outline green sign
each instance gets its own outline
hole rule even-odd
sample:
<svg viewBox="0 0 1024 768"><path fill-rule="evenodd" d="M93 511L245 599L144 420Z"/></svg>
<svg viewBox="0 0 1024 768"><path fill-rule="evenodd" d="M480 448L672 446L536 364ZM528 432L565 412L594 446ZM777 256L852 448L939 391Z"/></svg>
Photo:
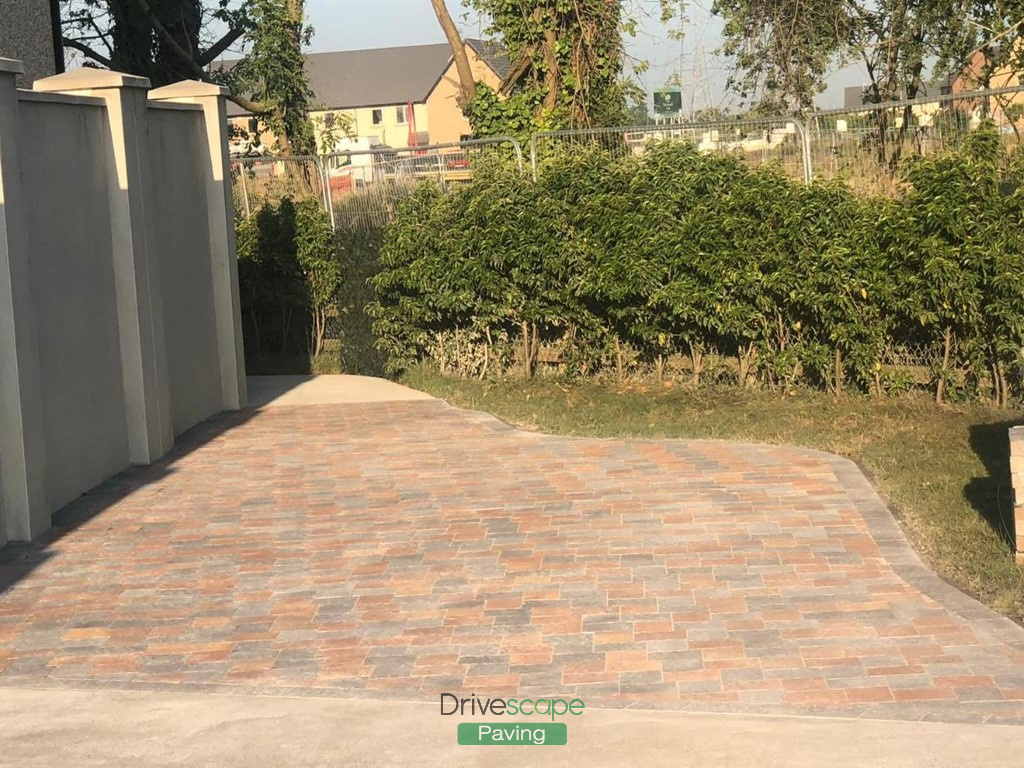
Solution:
<svg viewBox="0 0 1024 768"><path fill-rule="evenodd" d="M677 115L682 112L682 94L680 89L676 88L665 88L654 93L654 110L656 115L660 116Z"/></svg>
<svg viewBox="0 0 1024 768"><path fill-rule="evenodd" d="M458 745L567 745L567 727L565 723L552 723L459 723L458 728Z"/></svg>

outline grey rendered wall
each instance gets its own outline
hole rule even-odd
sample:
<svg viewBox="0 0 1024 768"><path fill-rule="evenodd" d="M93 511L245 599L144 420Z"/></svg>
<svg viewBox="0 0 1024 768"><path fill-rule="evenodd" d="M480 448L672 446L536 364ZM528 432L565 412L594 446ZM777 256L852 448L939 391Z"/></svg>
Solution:
<svg viewBox="0 0 1024 768"><path fill-rule="evenodd" d="M151 166L148 210L157 214L146 218L160 268L173 429L176 436L222 410L220 377L205 189L201 150L205 137L202 113L172 105L156 107L151 104L148 117Z"/></svg>
<svg viewBox="0 0 1024 768"><path fill-rule="evenodd" d="M175 436L217 412L245 407L246 398L223 88L190 80L151 92L148 80L115 72L83 69L35 82L32 91L18 91L15 79L23 74L22 63L0 57L0 541L33 539L49 528L52 513L129 465L153 463L173 448Z"/></svg>
<svg viewBox="0 0 1024 768"><path fill-rule="evenodd" d="M96 192L107 188L104 145L110 135L103 108L22 100L19 106L22 136L24 191L29 226L31 291L34 298L47 457L47 486L51 510L55 510L128 466L128 445L122 382L112 252L112 236L106 196Z"/></svg>
<svg viewBox="0 0 1024 768"><path fill-rule="evenodd" d="M0 57L23 60L26 72L20 81L20 85L27 85L35 79L53 75L55 65L49 0L0 0Z"/></svg>

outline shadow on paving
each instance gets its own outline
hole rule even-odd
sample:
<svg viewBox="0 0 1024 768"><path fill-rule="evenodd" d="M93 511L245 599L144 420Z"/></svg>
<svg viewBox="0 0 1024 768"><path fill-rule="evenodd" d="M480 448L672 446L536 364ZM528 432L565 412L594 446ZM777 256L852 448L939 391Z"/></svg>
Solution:
<svg viewBox="0 0 1024 768"><path fill-rule="evenodd" d="M259 412L255 409L249 408L241 411L218 414L177 437L174 448L164 457L151 465L133 466L95 487L53 514L51 518L52 528L33 542L12 542L0 548L0 597L58 553L58 545L63 538L85 524L95 519L133 493L174 473L176 463L189 454L229 431L247 422Z"/></svg>
<svg viewBox="0 0 1024 768"><path fill-rule="evenodd" d="M994 423L974 424L970 429L970 446L982 462L987 472L986 476L973 478L964 488L964 497L1010 547L1014 547L1014 520L1013 497L1010 473L1008 430L1018 424L1014 420Z"/></svg>

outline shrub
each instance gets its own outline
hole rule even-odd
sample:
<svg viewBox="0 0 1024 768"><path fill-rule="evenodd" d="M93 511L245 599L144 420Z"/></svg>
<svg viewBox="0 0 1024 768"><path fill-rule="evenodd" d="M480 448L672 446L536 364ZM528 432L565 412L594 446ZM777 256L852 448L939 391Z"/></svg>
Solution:
<svg viewBox="0 0 1024 768"><path fill-rule="evenodd" d="M252 217L238 222L236 229L239 265L239 278L246 351L255 358L293 354L299 345L315 357L322 349L328 317L335 309L341 277L330 219L317 200L305 200L297 204L287 197L276 204L265 203Z"/></svg>
<svg viewBox="0 0 1024 768"><path fill-rule="evenodd" d="M878 393L905 389L912 374L892 368L899 349L924 348L931 356L930 381L939 402L951 393L989 390L996 402L1008 402L1024 342L1024 251L1021 240L1024 195L1015 185L1021 159L1004 155L990 125L975 132L959 153L916 160L905 168L902 191L894 198L861 197L839 183L800 184L774 165L751 170L729 156L700 154L692 145L653 143L639 156L614 157L602 151L580 150L547 160L537 183L507 169L492 168L450 194L427 184L402 204L384 237L371 314L392 371L429 357L449 371L482 376L504 372L511 357L522 374L534 375L544 348L555 352L566 374L590 375L612 370L620 379L639 366L664 375L671 361L699 384L712 360L731 359L730 374L737 385L788 389L800 382L843 393L845 386Z"/></svg>

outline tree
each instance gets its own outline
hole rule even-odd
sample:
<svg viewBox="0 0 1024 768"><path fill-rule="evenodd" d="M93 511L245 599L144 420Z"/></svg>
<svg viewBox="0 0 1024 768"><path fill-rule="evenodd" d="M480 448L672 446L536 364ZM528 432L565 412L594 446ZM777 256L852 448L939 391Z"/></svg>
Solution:
<svg viewBox="0 0 1024 768"><path fill-rule="evenodd" d="M766 112L801 112L811 109L816 95L824 90L827 69L848 43L852 30L853 10L851 2L830 0L715 0L711 10L725 20L723 52L733 59L735 70L729 85L745 98L756 102L759 109Z"/></svg>
<svg viewBox="0 0 1024 768"><path fill-rule="evenodd" d="M198 0L61 0L62 33L65 47L84 57L87 65L109 68L146 77L156 86L194 77L237 43L251 27L246 4L241 0L215 0L209 3Z"/></svg>
<svg viewBox="0 0 1024 768"><path fill-rule="evenodd" d="M465 45L449 12L444 0L430 0L433 8L450 46L459 77L459 105L463 107L472 102L476 94L476 82L473 75Z"/></svg>
<svg viewBox="0 0 1024 768"><path fill-rule="evenodd" d="M282 141L283 152L314 152L313 133L307 119L310 95L301 49L311 39L312 29L304 25L304 0L61 0L65 46L83 56L87 65L107 68L147 77L155 87L188 78L229 86L231 100L261 119ZM249 52L234 68L210 71L210 67L225 51L242 49Z"/></svg>
<svg viewBox="0 0 1024 768"><path fill-rule="evenodd" d="M951 3L953 12L943 15L939 20L938 67L952 74L966 76L971 86L985 88L993 86L992 79L996 72L1007 67L1017 72L1024 68L1024 48L1021 43L1024 36L1024 2L1020 0L960 0Z"/></svg>
<svg viewBox="0 0 1024 768"><path fill-rule="evenodd" d="M969 8L977 5L963 0L752 0L716 0L712 10L726 21L723 50L732 57L736 71L731 83L745 98L757 97L763 110L799 112L812 108L814 96L824 90L830 65L859 59L864 65L871 81L869 92L871 102L879 103L914 97L923 91L923 76L928 62L937 58L958 69L966 63L964 58L971 35L967 33Z"/></svg>
<svg viewBox="0 0 1024 768"><path fill-rule="evenodd" d="M316 149L313 131L308 116L312 94L301 48L310 42L314 30L305 24L304 0L250 0L252 25L247 37L252 46L248 55L229 71L229 77L236 91L252 94L257 101L273 107L260 115L266 127L278 137L282 153L288 155L314 154Z"/></svg>
<svg viewBox="0 0 1024 768"><path fill-rule="evenodd" d="M506 49L511 66L496 90L478 83L462 93L464 111L478 134L526 133L530 130L620 124L628 115L627 98L632 90L624 75L626 58L624 37L635 33L636 23L626 12L624 0L467 0L467 5L489 20L488 35ZM447 13L441 0L431 0L451 45L462 81L473 79L470 72L463 73L459 61L465 47L454 26L445 22ZM666 21L681 11L677 0L650 0Z"/></svg>

